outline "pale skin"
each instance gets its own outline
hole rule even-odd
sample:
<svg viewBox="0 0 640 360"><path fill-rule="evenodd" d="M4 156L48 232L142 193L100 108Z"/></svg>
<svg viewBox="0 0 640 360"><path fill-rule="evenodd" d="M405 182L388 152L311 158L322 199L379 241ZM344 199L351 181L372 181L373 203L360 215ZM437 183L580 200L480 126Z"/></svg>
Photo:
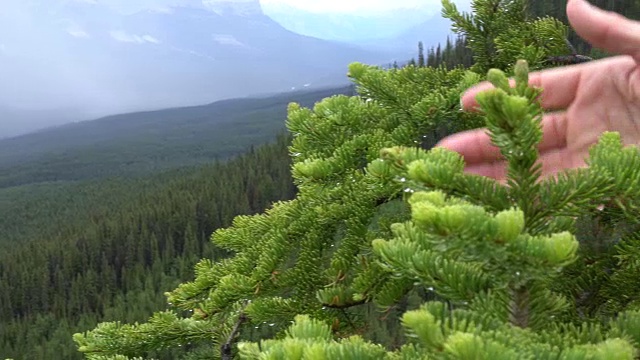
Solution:
<svg viewBox="0 0 640 360"><path fill-rule="evenodd" d="M582 0L569 0L566 11L571 25L580 36L594 46L620 55L600 60L530 73L530 84L543 89L540 101L545 113L542 122L543 137L539 148L543 177L551 176L566 169L583 167L590 148L604 131L618 131L625 145L640 145L640 22L628 19L618 14L601 10ZM504 181L506 177L506 165L498 149L491 144L489 137L484 128L455 134L444 139L437 145L456 151L463 156L467 164L466 171ZM467 90L460 99L464 110L474 110L477 105L475 97L479 92L492 88L491 84L484 82Z"/></svg>

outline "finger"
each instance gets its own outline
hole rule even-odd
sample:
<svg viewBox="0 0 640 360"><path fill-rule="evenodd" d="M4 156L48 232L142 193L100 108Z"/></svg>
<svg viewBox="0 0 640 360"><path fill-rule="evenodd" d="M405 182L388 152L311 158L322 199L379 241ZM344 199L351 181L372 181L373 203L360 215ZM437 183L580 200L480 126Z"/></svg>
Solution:
<svg viewBox="0 0 640 360"><path fill-rule="evenodd" d="M640 22L634 21L614 12L606 11L598 8L583 0L570 0L567 4L567 16L572 26L579 35L585 40L594 46L611 52L633 56L635 59L640 60Z"/></svg>
<svg viewBox="0 0 640 360"><path fill-rule="evenodd" d="M566 148L556 149L541 154L536 164L541 164L541 179L550 177L567 170L586 166L586 162L581 158ZM508 175L507 160L501 160L496 162L475 164L465 167L465 172L467 173L490 177L503 182L505 181Z"/></svg>
<svg viewBox="0 0 640 360"><path fill-rule="evenodd" d="M549 113L544 115L541 123L543 135L538 148L540 152L544 152L552 150L565 148L567 145L567 133L568 121L566 112L557 112L553 113Z"/></svg>
<svg viewBox="0 0 640 360"><path fill-rule="evenodd" d="M564 109L570 105L575 98L582 74L586 71L594 71L589 69L593 67L593 63L585 63L574 66L561 68L556 68L538 72L531 73L529 79L529 86L543 88L542 94L539 99L542 108L548 110L557 110ZM490 82L483 82L465 91L461 98L461 102L464 110L478 111L479 107L476 97L480 92L495 88ZM510 79L510 85L515 87L515 81Z"/></svg>
<svg viewBox="0 0 640 360"><path fill-rule="evenodd" d="M476 100L476 96L480 93L487 90L493 89L495 87L487 81L484 81L466 90L461 97L461 101L462 109L468 111L475 111L479 110L479 105ZM511 86L516 83L511 79Z"/></svg>
<svg viewBox="0 0 640 360"><path fill-rule="evenodd" d="M498 161L491 163L484 163L471 165L467 166L464 170L466 173L489 177L502 182L506 181L507 175L507 165L506 161Z"/></svg>
<svg viewBox="0 0 640 360"><path fill-rule="evenodd" d="M461 154L468 165L494 162L503 158L499 148L493 145L486 129L476 129L457 133L442 139L436 146L443 147ZM567 142L567 121L566 112L545 114L541 123L543 136L538 148L541 152L565 147Z"/></svg>
<svg viewBox="0 0 640 360"><path fill-rule="evenodd" d="M586 166L586 161L577 154L567 148L560 149L556 149L542 153L538 161L542 166L541 171L544 178L555 175L561 172L571 169Z"/></svg>
<svg viewBox="0 0 640 360"><path fill-rule="evenodd" d="M529 78L529 85L543 89L542 93L539 99L542 108L546 110L557 110L566 109L574 100L581 81L584 75L598 70L597 68L607 68L611 63L621 61L617 58L613 58L589 62L566 67L561 67L530 73ZM481 92L495 87L490 83L486 81L468 89L461 97L461 102L463 110L476 111L479 107L475 97ZM509 79L511 87L515 86L515 79Z"/></svg>
<svg viewBox="0 0 640 360"><path fill-rule="evenodd" d="M467 165L489 162L502 158L500 149L492 144L490 138L485 129L476 129L453 134L443 139L435 145L438 147L443 147L456 152L462 155Z"/></svg>

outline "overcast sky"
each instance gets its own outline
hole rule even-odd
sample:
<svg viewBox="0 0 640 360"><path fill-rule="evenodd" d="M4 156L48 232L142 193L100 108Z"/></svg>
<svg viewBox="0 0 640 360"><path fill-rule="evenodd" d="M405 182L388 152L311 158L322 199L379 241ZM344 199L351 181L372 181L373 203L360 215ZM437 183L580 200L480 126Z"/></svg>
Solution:
<svg viewBox="0 0 640 360"><path fill-rule="evenodd" d="M441 7L441 0L259 0L263 7L267 8L284 4L304 10L320 13L352 13L356 12L377 13L400 9L424 9L439 11ZM148 8L163 8L163 7L180 5L184 6L205 5L218 2L226 2L230 0L65 0L67 1L91 3L98 2L111 5L125 12L133 12ZM457 0L456 3L468 4L471 0ZM250 2L256 0L231 0L234 2Z"/></svg>
<svg viewBox="0 0 640 360"><path fill-rule="evenodd" d="M319 13L345 13L374 12L378 13L401 9L422 9L439 10L441 6L440 0L260 0L261 4L265 7L284 4L304 10Z"/></svg>
<svg viewBox="0 0 640 360"><path fill-rule="evenodd" d="M142 45L167 46L161 35L155 35L153 27L128 31L121 23L121 15L108 11L107 7L129 15L144 10L163 10L170 13L170 7L179 6L215 10L224 2L260 4L267 15L279 14L279 21L290 30L283 20L291 20L286 11L277 11L282 5L322 15L357 14L361 17L354 26L365 29L374 26L376 36L384 38L389 30L400 31L413 25L409 20L417 17L422 22L439 13L441 8L441 0L0 0L0 79L11 86L0 86L0 139L6 130L7 116L1 112L32 111L46 112L52 109L63 111L77 109L82 118L99 114L124 111L134 102L136 106L147 108L155 105L144 104L134 96L140 92L132 85L132 95L128 98L119 90L123 82L130 81L128 76L124 80L116 75L129 59L124 58L111 61L111 57L101 55L101 51L108 53L109 46L120 49L111 43L101 43L106 39L141 46L135 50L137 54L146 51ZM318 16L310 16L317 19L309 26L335 28L337 23L317 21ZM234 39L224 34L215 34L214 40L226 39L227 44L235 44ZM466 12L472 0L454 0ZM190 45L179 45L179 51L197 55L198 49L182 49ZM374 19L390 13L387 23L377 24ZM86 61L76 56L80 48L87 53ZM332 16L350 24L352 19L347 16ZM321 37L323 29L311 36ZM371 18L373 25L365 22ZM185 43L191 44L188 37ZM306 20L295 18L298 22Z"/></svg>

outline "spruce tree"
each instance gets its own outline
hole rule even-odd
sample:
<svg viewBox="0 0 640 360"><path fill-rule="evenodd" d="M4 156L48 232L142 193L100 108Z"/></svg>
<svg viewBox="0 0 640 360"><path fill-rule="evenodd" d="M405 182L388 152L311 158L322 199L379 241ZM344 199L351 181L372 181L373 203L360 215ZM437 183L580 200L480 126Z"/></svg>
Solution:
<svg viewBox="0 0 640 360"><path fill-rule="evenodd" d="M424 47L422 42L420 41L418 44L418 65L419 67L423 67L426 65L425 62Z"/></svg>
<svg viewBox="0 0 640 360"><path fill-rule="evenodd" d="M263 214L236 217L232 227L217 230L212 237L214 244L234 254L219 262L204 258L195 268L195 279L166 294L171 310L155 314L144 324L103 323L91 331L73 337L88 359L133 359L161 349L184 346L194 350L185 358L306 359L637 359L640 340L640 238L635 218L640 204L640 153L636 147L622 147L618 133L605 133L591 151L587 168L568 171L555 178L541 179L537 148L541 138L541 109L536 100L541 90L528 86L528 71L545 67L545 59L564 45L567 27L553 18L526 19L524 1L473 0L473 14L461 14L450 0L443 0L443 15L453 21L455 30L465 37L475 57L472 69L411 66L390 70L354 63L348 73L358 87L358 96L333 96L309 109L290 104L287 125L294 138L290 148L293 176L299 191L295 200L276 203ZM424 143L443 124L452 132L485 126L508 163L508 183L464 173L464 161L458 154ZM401 309L401 316L387 321L400 323L406 335L402 344L379 344L366 337L367 308L373 306L386 315ZM459 96L465 89L487 77L496 88L477 97L483 112L474 115L459 111ZM512 88L507 79L512 75L517 80Z"/></svg>

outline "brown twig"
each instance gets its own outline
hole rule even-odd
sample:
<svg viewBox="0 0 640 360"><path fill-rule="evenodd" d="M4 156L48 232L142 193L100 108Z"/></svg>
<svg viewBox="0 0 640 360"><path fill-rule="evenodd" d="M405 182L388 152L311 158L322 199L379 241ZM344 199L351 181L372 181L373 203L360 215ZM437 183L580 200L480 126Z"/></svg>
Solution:
<svg viewBox="0 0 640 360"><path fill-rule="evenodd" d="M565 42L567 46L571 52L571 55L552 56L547 58L548 62L566 65L569 65L587 62L594 60L590 57L585 55L578 54L575 48L567 38L565 38Z"/></svg>
<svg viewBox="0 0 640 360"><path fill-rule="evenodd" d="M342 304L322 304L323 306L327 308L338 309L345 309L365 304L368 301L365 299L364 299L356 301Z"/></svg>
<svg viewBox="0 0 640 360"><path fill-rule="evenodd" d="M243 312L241 312L236 323L235 324L227 340L221 347L221 360L233 360L233 344L239 332L241 325L247 321L248 319L247 315Z"/></svg>

